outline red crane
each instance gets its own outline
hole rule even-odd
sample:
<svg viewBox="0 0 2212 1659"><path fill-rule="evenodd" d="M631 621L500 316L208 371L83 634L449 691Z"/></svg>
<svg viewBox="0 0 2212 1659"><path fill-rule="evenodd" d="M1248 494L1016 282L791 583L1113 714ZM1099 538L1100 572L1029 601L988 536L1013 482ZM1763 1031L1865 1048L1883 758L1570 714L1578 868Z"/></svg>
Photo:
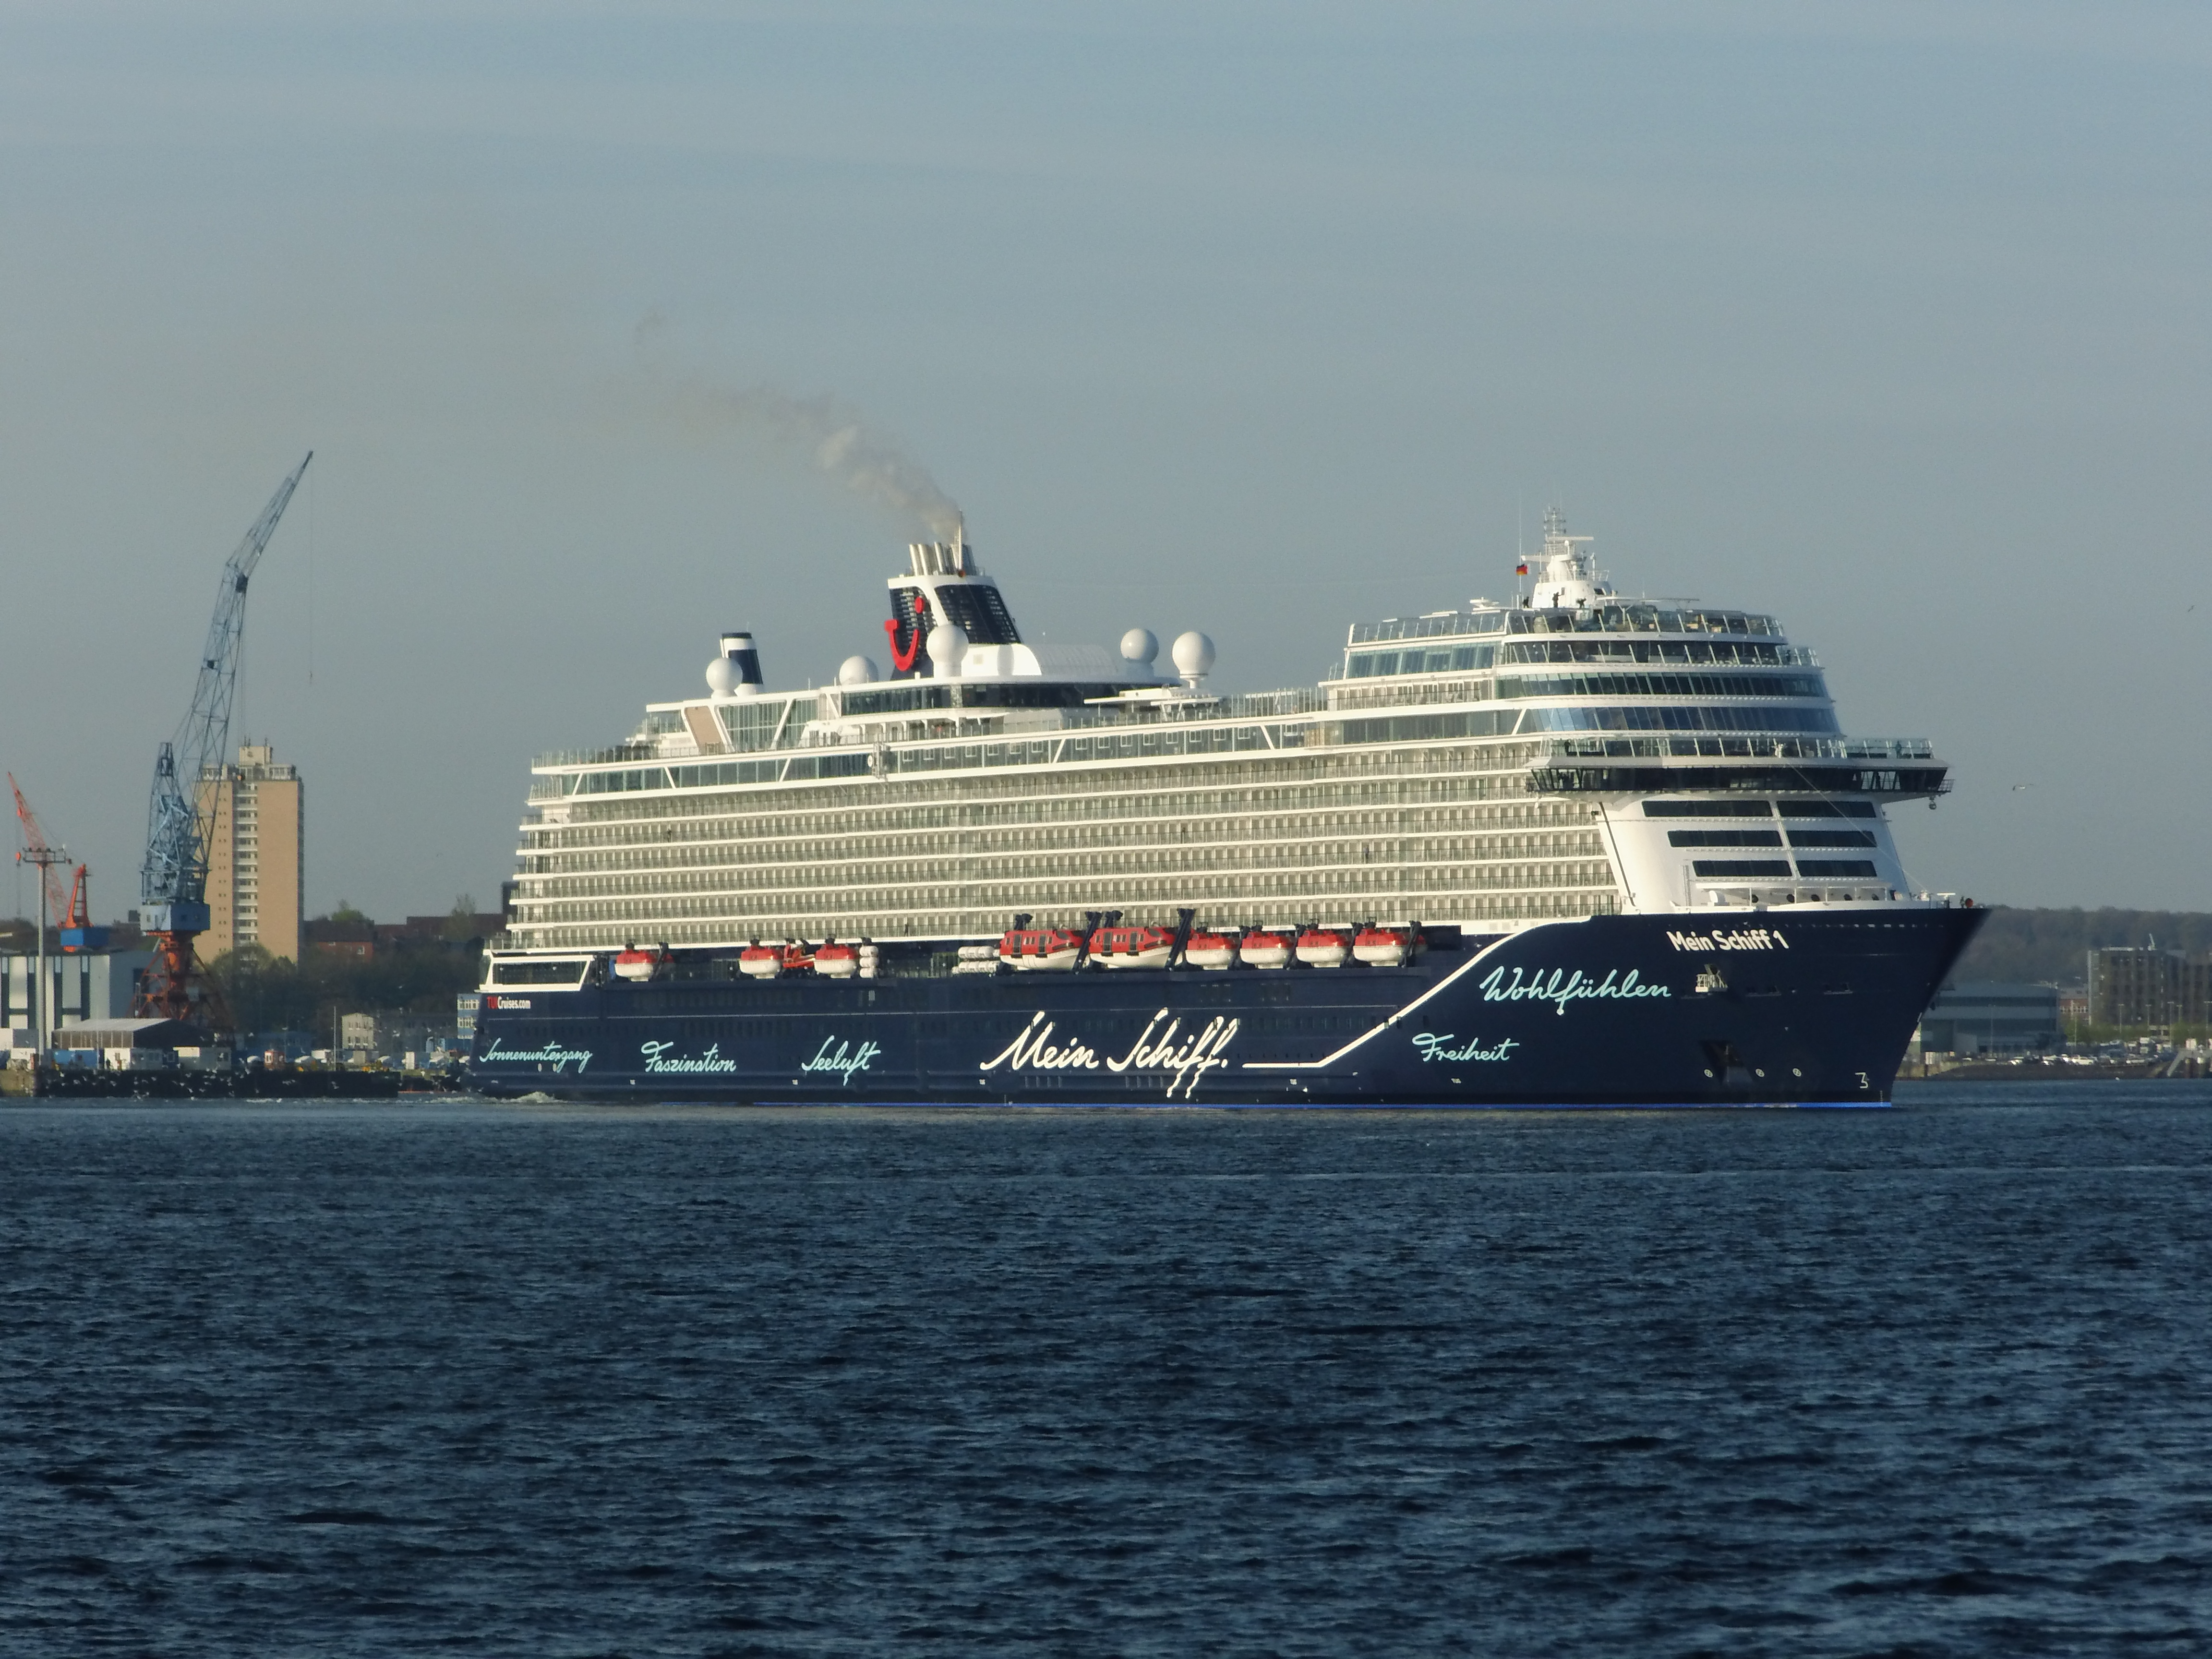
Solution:
<svg viewBox="0 0 2212 1659"><path fill-rule="evenodd" d="M51 844L11 773L8 776L25 843L17 861L40 866L46 902L42 911L42 923L50 921L60 929L60 947L65 952L100 949L106 944L108 930L92 926L88 894L88 867L78 863L71 872L65 850Z"/></svg>
<svg viewBox="0 0 2212 1659"><path fill-rule="evenodd" d="M46 902L45 915L57 921L68 913L70 901L70 879L64 873L66 853L50 843L11 772L7 777L14 796L16 815L21 826L24 846L17 856L17 862L39 865Z"/></svg>

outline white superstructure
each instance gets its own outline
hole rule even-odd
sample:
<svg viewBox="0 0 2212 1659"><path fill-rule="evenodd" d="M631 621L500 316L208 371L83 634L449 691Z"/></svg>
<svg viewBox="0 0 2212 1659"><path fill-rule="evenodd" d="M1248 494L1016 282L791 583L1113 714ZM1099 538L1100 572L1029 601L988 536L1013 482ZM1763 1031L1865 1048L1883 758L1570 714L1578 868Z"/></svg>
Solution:
<svg viewBox="0 0 2212 1659"><path fill-rule="evenodd" d="M1183 634L1163 673L1152 634L1132 628L1116 650L1030 647L963 540L914 545L884 626L890 672L857 653L822 690L770 690L750 635L726 634L704 696L653 705L628 744L538 760L521 837L512 946L537 951L609 948L641 940L713 947L769 939L996 938L1016 912L1075 920L1090 909L1169 921L1180 907L1219 924L1421 921L1486 932L1609 912L1913 902L1882 815L1883 803L1941 793L1944 772L1923 741L1844 738L1817 661L1767 617L1620 597L1555 514L1516 599L1352 628L1340 672L1316 687L1231 696L1206 689L1214 649L1202 634Z"/></svg>

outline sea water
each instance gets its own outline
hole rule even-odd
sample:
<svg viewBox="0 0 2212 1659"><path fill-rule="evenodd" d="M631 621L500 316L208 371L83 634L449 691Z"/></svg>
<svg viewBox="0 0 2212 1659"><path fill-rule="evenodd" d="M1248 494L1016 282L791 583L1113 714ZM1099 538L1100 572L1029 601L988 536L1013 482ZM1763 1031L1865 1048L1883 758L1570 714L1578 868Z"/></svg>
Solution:
<svg viewBox="0 0 2212 1659"><path fill-rule="evenodd" d="M1408 1653L1517 1655L2204 1653L2212 1639L2212 1088L2166 1084L1918 1086L1892 1112L1452 1114L570 1108L471 1103L13 1108L0 1115L0 1646L8 1654Z"/></svg>

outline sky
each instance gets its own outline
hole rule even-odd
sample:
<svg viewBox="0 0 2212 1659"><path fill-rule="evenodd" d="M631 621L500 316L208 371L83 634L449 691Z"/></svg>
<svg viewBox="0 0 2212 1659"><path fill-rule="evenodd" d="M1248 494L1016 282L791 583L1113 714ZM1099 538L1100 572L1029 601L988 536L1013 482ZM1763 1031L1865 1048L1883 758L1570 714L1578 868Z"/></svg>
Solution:
<svg viewBox="0 0 2212 1659"><path fill-rule="evenodd" d="M1504 594L1517 544L1556 503L1624 589L1772 612L1823 660L1847 732L1933 738L1955 791L1894 815L1915 882L2002 903L2211 909L2211 340L2212 10L2200 5L1884 4L0 4L0 761L91 876L100 915L134 906L153 754L185 712L222 565L289 469L316 455L251 589L236 737L268 740L306 779L307 904L392 917L495 900L511 865L532 755L623 738L647 703L696 693L721 628L756 630L772 684L822 684L848 653L872 649L921 495L952 501L1029 638L1108 644L1133 625L1213 635L1222 690L1312 684L1354 622ZM896 489L818 464L821 437L847 432Z"/></svg>

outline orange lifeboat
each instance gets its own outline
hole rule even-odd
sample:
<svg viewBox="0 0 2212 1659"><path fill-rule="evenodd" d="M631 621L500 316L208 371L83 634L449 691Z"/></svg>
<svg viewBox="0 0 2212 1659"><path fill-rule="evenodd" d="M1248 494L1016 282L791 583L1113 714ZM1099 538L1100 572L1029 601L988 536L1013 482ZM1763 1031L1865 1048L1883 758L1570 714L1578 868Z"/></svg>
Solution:
<svg viewBox="0 0 2212 1659"><path fill-rule="evenodd" d="M828 941L814 953L812 964L815 973L833 978L852 977L858 973L860 966L859 953L853 945Z"/></svg>
<svg viewBox="0 0 2212 1659"><path fill-rule="evenodd" d="M1310 927L1299 934L1296 948L1297 959L1303 964L1316 968L1334 968L1342 965L1349 954L1349 945L1343 933L1328 928Z"/></svg>
<svg viewBox="0 0 2212 1659"><path fill-rule="evenodd" d="M1353 955L1360 963L1378 966L1395 966L1402 964L1412 952L1410 930L1370 926L1360 929L1353 940Z"/></svg>
<svg viewBox="0 0 2212 1659"><path fill-rule="evenodd" d="M1079 932L1061 929L1019 927L1006 931L999 945L999 961L1014 969L1027 970L1070 970L1076 967L1082 953L1083 936Z"/></svg>
<svg viewBox="0 0 2212 1659"><path fill-rule="evenodd" d="M785 972L804 970L812 966L812 957L803 945L794 944L777 945L753 945L739 954L738 965L741 972L750 977L771 980Z"/></svg>
<svg viewBox="0 0 2212 1659"><path fill-rule="evenodd" d="M1116 926L1098 927L1091 936L1089 960L1109 969L1160 969L1167 967L1176 939L1173 930L1158 927Z"/></svg>
<svg viewBox="0 0 2212 1659"><path fill-rule="evenodd" d="M1245 965L1261 969L1279 969L1286 966L1291 956L1292 942L1285 934L1263 930L1255 930L1244 933L1239 944L1239 957Z"/></svg>
<svg viewBox="0 0 2212 1659"><path fill-rule="evenodd" d="M1237 957L1237 940L1232 936L1201 930L1192 933L1185 948L1184 961L1193 966L1209 970L1219 970L1230 968Z"/></svg>
<svg viewBox="0 0 2212 1659"><path fill-rule="evenodd" d="M633 944L617 954L612 963L612 971L618 978L635 981L650 981L665 971L673 963L672 955L665 945L642 950Z"/></svg>

